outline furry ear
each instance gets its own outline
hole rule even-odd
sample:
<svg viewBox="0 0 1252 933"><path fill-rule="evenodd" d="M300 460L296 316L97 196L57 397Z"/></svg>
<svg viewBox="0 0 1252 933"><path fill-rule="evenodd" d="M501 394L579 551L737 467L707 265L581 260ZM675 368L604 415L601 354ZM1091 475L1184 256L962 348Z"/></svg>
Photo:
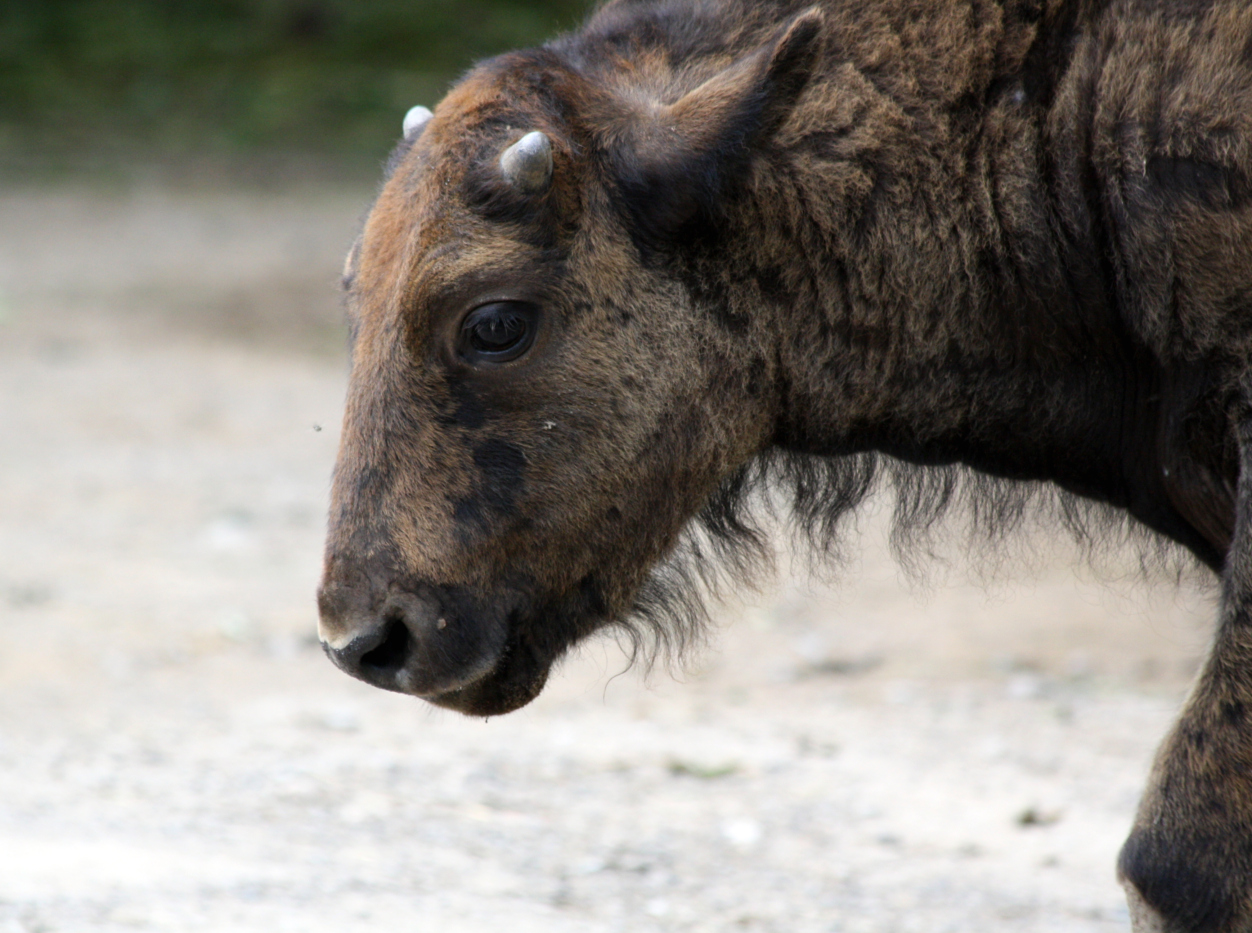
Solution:
<svg viewBox="0 0 1252 933"><path fill-rule="evenodd" d="M726 189L728 180L748 161L753 143L773 132L787 117L808 82L821 50L822 13L815 6L784 23L767 42L668 106L661 106L637 123L619 151L616 173L621 192L642 238L654 242L671 236L702 212L709 212Z"/></svg>

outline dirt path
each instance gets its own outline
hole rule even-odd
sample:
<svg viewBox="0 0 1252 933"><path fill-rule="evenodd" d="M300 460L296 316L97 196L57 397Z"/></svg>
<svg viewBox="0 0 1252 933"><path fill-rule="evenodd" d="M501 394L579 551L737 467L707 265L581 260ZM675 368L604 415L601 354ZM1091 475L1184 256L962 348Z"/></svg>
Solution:
<svg viewBox="0 0 1252 933"><path fill-rule="evenodd" d="M1094 584L1045 542L1030 579L979 589L954 572L921 600L903 587L869 517L866 547L833 590L806 595L794 586L738 610L684 678L623 676L612 644L592 645L525 711L483 724L356 684L333 670L315 647L312 597L343 385L332 283L364 197L358 194L0 193L0 812L0 931L353 931L674 931L1091 933L1129 928L1112 867L1154 747L1169 724L1203 645L1212 609L1204 592L1155 583Z"/></svg>

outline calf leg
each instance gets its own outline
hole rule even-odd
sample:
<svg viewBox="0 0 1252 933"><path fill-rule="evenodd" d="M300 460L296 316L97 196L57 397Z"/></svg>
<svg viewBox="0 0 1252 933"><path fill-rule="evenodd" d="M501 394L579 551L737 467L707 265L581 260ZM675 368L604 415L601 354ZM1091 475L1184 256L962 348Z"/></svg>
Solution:
<svg viewBox="0 0 1252 933"><path fill-rule="evenodd" d="M1160 750L1133 829L1121 853L1118 872L1128 892L1135 933L1252 933L1252 410L1246 403L1238 424L1240 459L1235 528L1222 581L1220 626L1208 661L1179 721Z"/></svg>

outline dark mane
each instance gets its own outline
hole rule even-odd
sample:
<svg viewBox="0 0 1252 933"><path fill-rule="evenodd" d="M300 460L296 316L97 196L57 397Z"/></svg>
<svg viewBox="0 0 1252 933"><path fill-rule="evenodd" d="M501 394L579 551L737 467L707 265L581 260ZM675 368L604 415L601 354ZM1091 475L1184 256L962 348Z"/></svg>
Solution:
<svg viewBox="0 0 1252 933"><path fill-rule="evenodd" d="M775 448L754 459L725 481L708 502L669 559L656 567L639 594L631 614L618 625L632 660L648 667L659 662L681 662L690 650L703 644L715 604L729 591L760 587L774 576L778 530L809 573L820 580L849 560L856 538L849 533L867 501L886 496L892 501L889 537L890 552L909 579L920 583L935 566L945 567L957 546L984 583L1007 572L1006 563L1029 553L1029 531L1057 532L1075 546L1080 560L1103 576L1105 561L1129 549L1143 578L1214 581L1196 554L1139 523L1122 509L1078 496L1045 481L1024 482L992 476L961 465L921 466L873 452L837 457L792 453Z"/></svg>

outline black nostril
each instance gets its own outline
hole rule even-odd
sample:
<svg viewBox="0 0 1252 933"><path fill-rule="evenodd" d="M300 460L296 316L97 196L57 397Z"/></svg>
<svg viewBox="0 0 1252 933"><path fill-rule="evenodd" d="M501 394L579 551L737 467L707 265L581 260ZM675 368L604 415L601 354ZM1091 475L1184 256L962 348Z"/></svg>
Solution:
<svg viewBox="0 0 1252 933"><path fill-rule="evenodd" d="M408 654L411 636L407 627L401 619L392 617L386 624L384 640L375 648L361 656L360 663L362 669L380 673L393 673L403 667Z"/></svg>

